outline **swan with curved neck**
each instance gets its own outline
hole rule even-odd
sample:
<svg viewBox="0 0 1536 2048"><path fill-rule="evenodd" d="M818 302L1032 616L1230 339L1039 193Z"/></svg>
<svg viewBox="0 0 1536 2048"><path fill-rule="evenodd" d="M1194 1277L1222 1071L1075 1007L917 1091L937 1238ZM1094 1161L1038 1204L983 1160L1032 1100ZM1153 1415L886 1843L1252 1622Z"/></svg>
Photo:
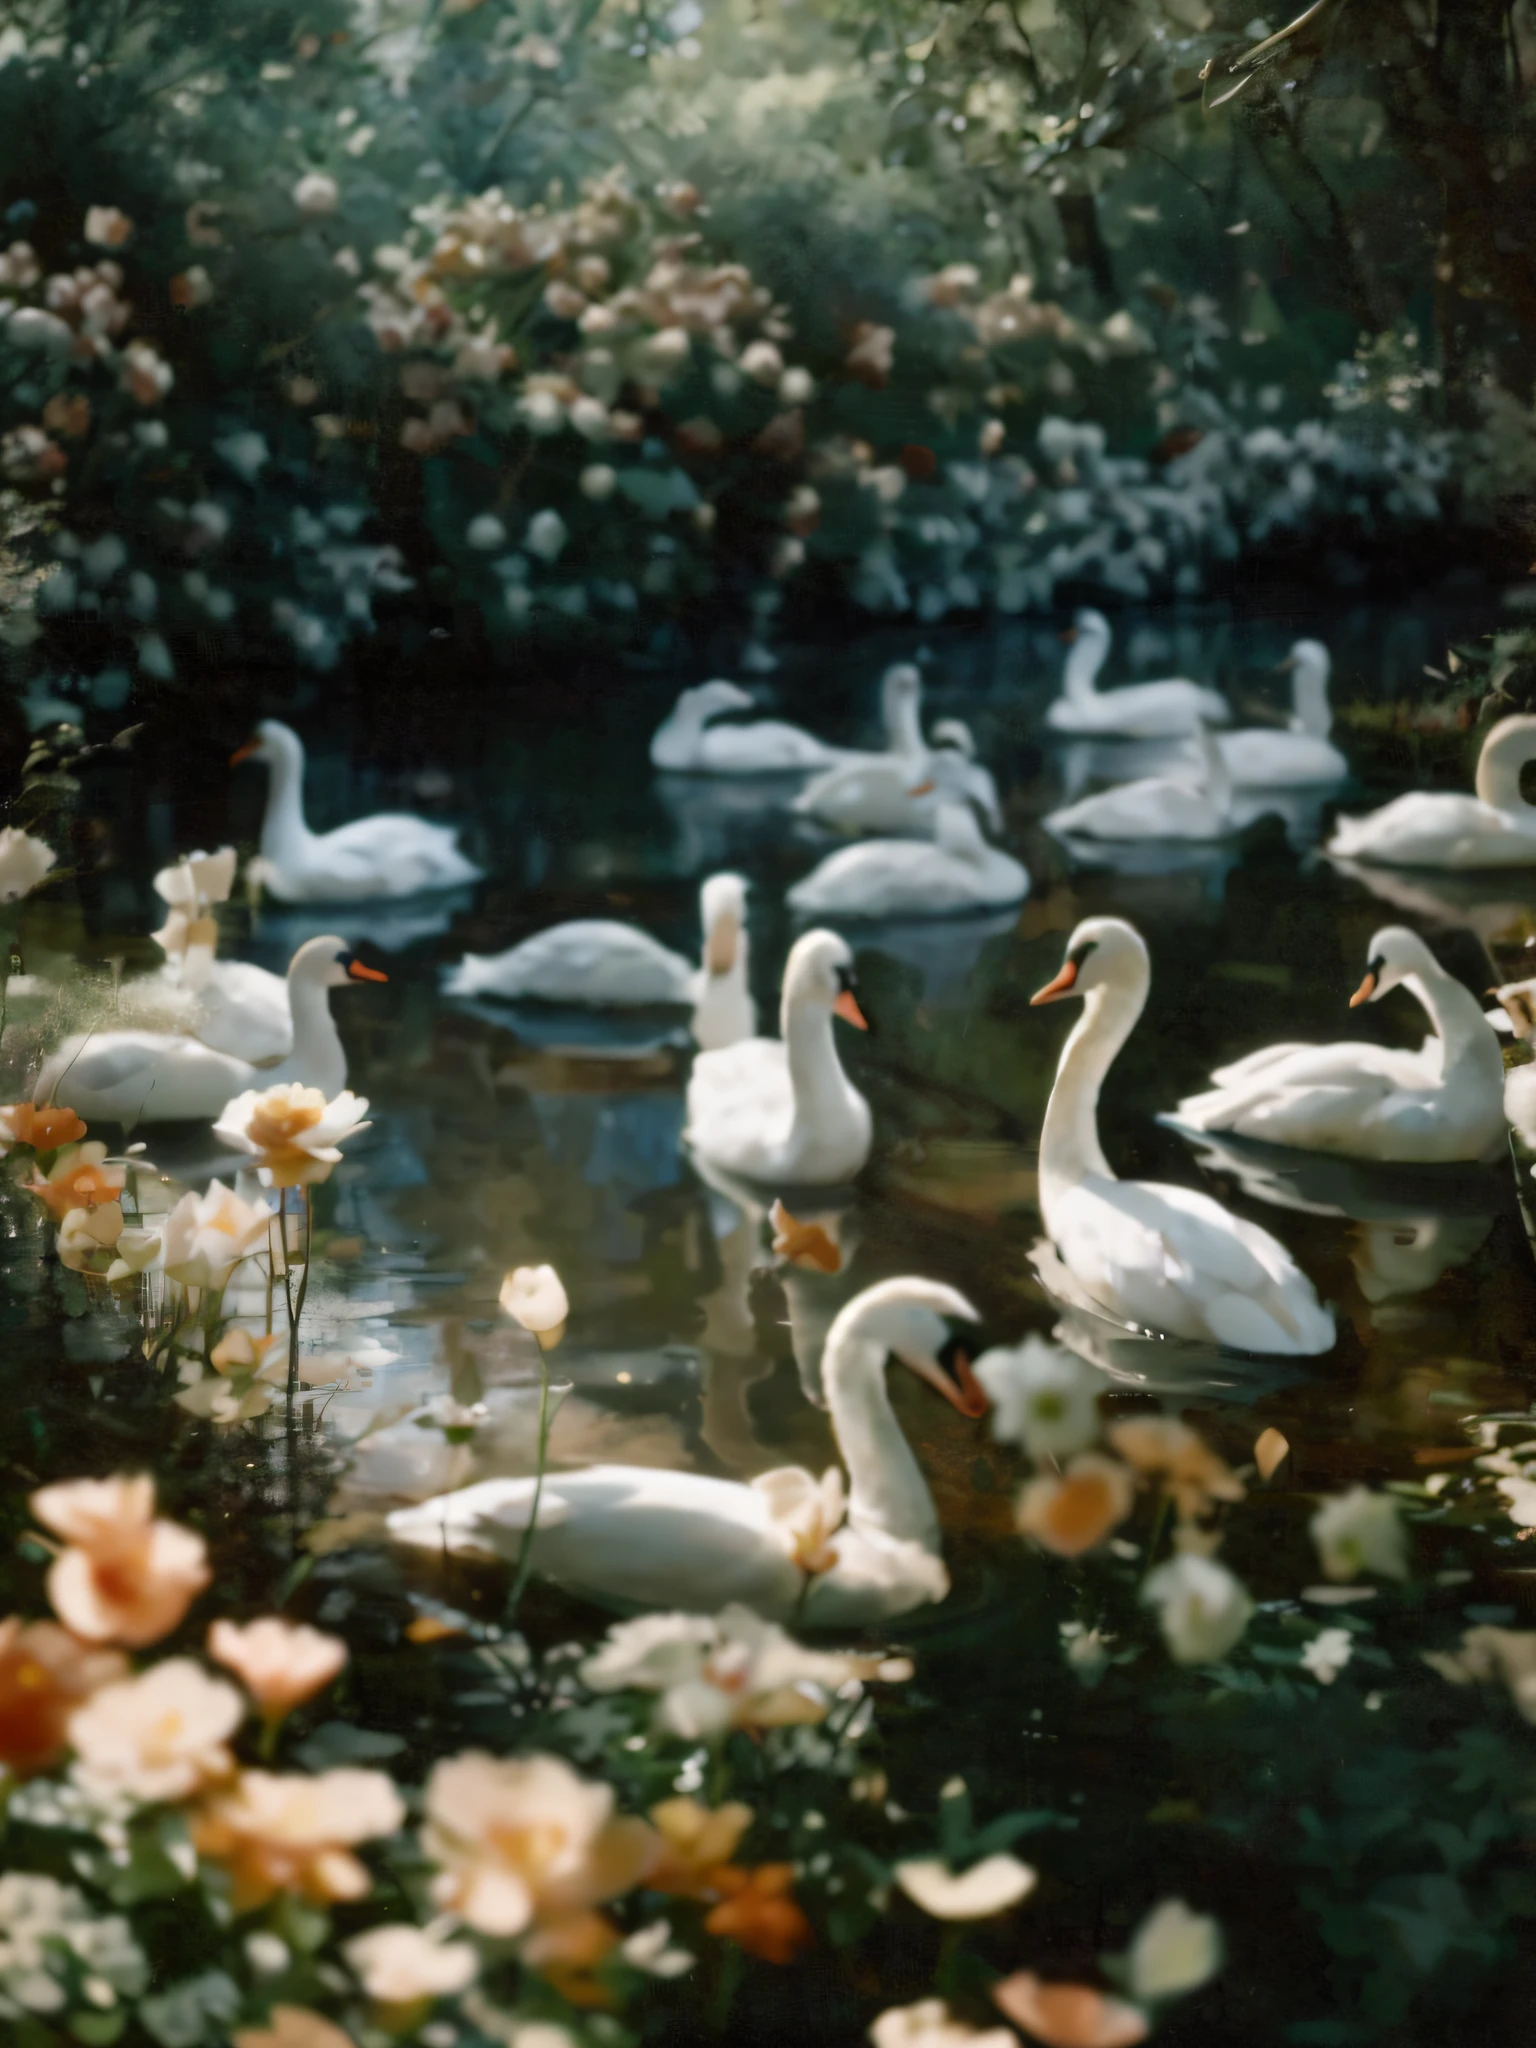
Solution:
<svg viewBox="0 0 1536 2048"><path fill-rule="evenodd" d="M253 739L234 753L232 764L254 758L268 767L268 792L260 839L260 878L270 893L288 902L348 902L408 896L477 881L484 872L459 852L454 831L409 814L377 813L319 835L309 829L303 809L304 748L297 734L279 720L262 720Z"/></svg>
<svg viewBox="0 0 1536 2048"><path fill-rule="evenodd" d="M1442 968L1421 938L1403 926L1379 930L1369 944L1367 974L1350 1002L1356 1007L1404 986L1422 1005L1434 1028L1418 1050L1409 1052L1356 1041L1323 1046L1292 1044L1272 1045L1214 1072L1212 1090L1180 1102L1173 1121L1195 1131L1222 1131L1284 1145L1398 1162L1474 1161L1490 1157L1505 1142L1504 1069L1497 1042L1472 992Z"/></svg>
<svg viewBox="0 0 1536 2048"><path fill-rule="evenodd" d="M704 880L699 899L704 954L698 967L636 926L613 920L573 920L550 928L495 956L466 955L445 977L444 990L451 995L616 1009L669 1005L690 1005L696 1042L707 1050L729 1045L753 1033L757 1013L750 993L745 881L739 874L719 873Z"/></svg>
<svg viewBox="0 0 1536 2048"><path fill-rule="evenodd" d="M1199 763L1173 773L1137 779L1086 797L1050 813L1043 821L1047 830L1061 838L1085 838L1122 843L1145 840L1214 840L1230 836L1236 829L1232 806L1232 782L1222 753L1206 726L1200 725L1198 739Z"/></svg>
<svg viewBox="0 0 1536 2048"><path fill-rule="evenodd" d="M708 775L742 775L790 772L828 767L841 757L840 752L799 727L780 720L758 720L741 724L715 724L725 714L754 709L754 700L746 690L730 680L715 679L681 692L670 714L655 731L650 744L650 760L657 770Z"/></svg>
<svg viewBox="0 0 1536 2048"><path fill-rule="evenodd" d="M996 786L990 772L975 759L975 742L968 727L960 720L942 720L935 724L932 745L924 737L921 724L921 677L915 665L897 664L887 671L881 690L888 746L880 753L851 755L811 779L795 798L792 809L842 831L932 837L939 808L955 799L976 801L995 832L1003 827Z"/></svg>
<svg viewBox="0 0 1536 2048"><path fill-rule="evenodd" d="M340 937L329 935L310 940L293 955L286 980L293 1030L292 1049L285 1058L264 1067L214 1049L189 1036L130 1029L74 1035L49 1056L38 1077L34 1100L60 1100L86 1119L120 1123L214 1120L234 1095L292 1082L321 1089L329 1099L343 1090L347 1078L346 1056L329 1009L329 990L355 980L382 982L388 977L358 960Z"/></svg>
<svg viewBox="0 0 1536 2048"><path fill-rule="evenodd" d="M1220 694L1182 678L1124 685L1101 694L1095 685L1113 644L1109 621L1098 610L1086 609L1076 613L1063 678L1063 692L1046 710L1047 724L1054 732L1153 739L1194 734L1203 723L1224 723L1230 716L1230 708Z"/></svg>
<svg viewBox="0 0 1536 2048"><path fill-rule="evenodd" d="M846 1522L827 1533L824 1551L836 1552L829 1569L809 1574L799 1561L788 1510L814 1496L818 1482L798 1468L772 1472L749 1484L671 1470L605 1465L545 1479L533 1549L533 1568L567 1590L614 1608L666 1607L706 1613L741 1600L766 1617L843 1624L872 1621L944 1598L948 1590L938 1517L927 1482L896 1417L887 1387L887 1359L897 1358L968 1418L984 1414L987 1402L962 1353L946 1364L947 1319L975 1322L977 1313L963 1296L941 1283L908 1277L880 1282L849 1302L832 1322L821 1368L833 1430L848 1479ZM493 1479L391 1514L390 1535L429 1550L518 1558L533 1507L533 1479Z"/></svg>
<svg viewBox="0 0 1536 2048"><path fill-rule="evenodd" d="M687 1092L687 1143L712 1166L751 1181L781 1185L836 1185L856 1177L868 1159L872 1136L870 1107L844 1074L834 1040L833 1017L867 1030L857 999L852 955L845 941L829 931L813 931L798 939L787 958L782 987L780 1040L754 1038L696 1057Z"/></svg>
<svg viewBox="0 0 1536 2048"><path fill-rule="evenodd" d="M948 916L1012 905L1027 896L1031 881L1022 863L986 842L969 802L948 800L938 808L931 841L900 838L870 840L834 851L787 893L788 906L801 916L836 916L877 920Z"/></svg>
<svg viewBox="0 0 1536 2048"><path fill-rule="evenodd" d="M1218 744L1233 782L1240 787L1294 787L1340 781L1348 774L1348 763L1331 741L1332 713L1329 698L1331 655L1322 642L1304 638L1296 642L1281 669L1292 677L1292 711L1286 731L1252 728L1221 735Z"/></svg>
<svg viewBox="0 0 1536 2048"><path fill-rule="evenodd" d="M1536 716L1516 715L1498 721L1484 739L1475 776L1475 796L1414 791L1365 816L1340 818L1327 852L1342 859L1399 866L1471 870L1536 866L1536 808L1521 795L1521 773L1536 757Z"/></svg>
<svg viewBox="0 0 1536 2048"><path fill-rule="evenodd" d="M1071 935L1062 971L1031 999L1037 1005L1079 996L1085 1007L1063 1050L1042 1129L1039 1160L1041 1208L1046 1231L1075 1283L1103 1315L1142 1331L1213 1342L1260 1354L1312 1355L1333 1347L1334 1321L1281 1243L1202 1193L1173 1185L1116 1179L1100 1145L1097 1116L1100 1090L1111 1065L1141 1015L1151 983L1148 953L1139 933L1120 918L1098 917L1083 921Z"/></svg>

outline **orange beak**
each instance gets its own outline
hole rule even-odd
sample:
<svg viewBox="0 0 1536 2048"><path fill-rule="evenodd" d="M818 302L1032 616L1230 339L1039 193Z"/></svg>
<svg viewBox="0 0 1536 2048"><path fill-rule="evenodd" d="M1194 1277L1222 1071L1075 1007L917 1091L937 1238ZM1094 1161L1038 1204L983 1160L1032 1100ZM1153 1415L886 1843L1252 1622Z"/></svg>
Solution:
<svg viewBox="0 0 1536 2048"><path fill-rule="evenodd" d="M972 1372L970 1360L964 1352L956 1351L953 1356L953 1370L957 1384L953 1387L945 1386L942 1390L952 1406L961 1414L971 1419L978 1419L987 1413L991 1405L989 1397Z"/></svg>
<svg viewBox="0 0 1536 2048"><path fill-rule="evenodd" d="M1055 977L1032 996L1030 1000L1031 1007L1038 1006L1065 998L1073 992L1078 974L1077 964L1069 959Z"/></svg>
<svg viewBox="0 0 1536 2048"><path fill-rule="evenodd" d="M378 983L387 983L389 978L387 973L373 968L354 958L348 964L347 971L350 978L359 981Z"/></svg>
<svg viewBox="0 0 1536 2048"><path fill-rule="evenodd" d="M1069 646L1075 643L1078 637L1077 628L1067 628L1061 630L1057 636L1060 643Z"/></svg>
<svg viewBox="0 0 1536 2048"><path fill-rule="evenodd" d="M922 797L932 792L936 787L935 781L930 778L910 789L906 793L908 797L913 799Z"/></svg>
<svg viewBox="0 0 1536 2048"><path fill-rule="evenodd" d="M857 1029L866 1032L871 1028L851 990L843 990L836 998L832 1007L833 1014Z"/></svg>
<svg viewBox="0 0 1536 2048"><path fill-rule="evenodd" d="M1377 987L1376 977L1373 972L1367 972L1359 986L1349 999L1349 1007L1353 1008L1361 1006L1373 996Z"/></svg>
<svg viewBox="0 0 1536 2048"><path fill-rule="evenodd" d="M230 757L229 766L237 765L254 755L258 750L260 742L254 738L249 740L236 749Z"/></svg>

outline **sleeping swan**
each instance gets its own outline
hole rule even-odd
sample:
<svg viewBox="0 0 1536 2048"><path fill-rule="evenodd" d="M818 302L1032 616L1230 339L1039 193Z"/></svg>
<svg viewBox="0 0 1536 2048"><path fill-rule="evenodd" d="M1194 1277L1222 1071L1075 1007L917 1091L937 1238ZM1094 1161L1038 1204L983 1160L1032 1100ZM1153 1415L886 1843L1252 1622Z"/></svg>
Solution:
<svg viewBox="0 0 1536 2048"><path fill-rule="evenodd" d="M448 994L606 1008L688 1005L694 1010L693 1036L707 1050L733 1044L756 1030L756 1009L748 987L748 941L745 926L746 882L733 872L709 876L700 891L700 915L704 938L702 965L697 967L634 925L612 920L573 920L545 930L496 956L467 955L445 978Z"/></svg>
<svg viewBox="0 0 1536 2048"><path fill-rule="evenodd" d="M1351 1008L1405 985L1427 1011L1434 1030L1414 1052L1362 1042L1317 1046L1291 1043L1269 1046L1214 1072L1214 1089L1180 1102L1174 1121L1195 1131L1225 1131L1273 1143L1383 1160L1427 1163L1486 1160L1505 1142L1504 1071L1500 1049L1473 994L1442 968L1422 939L1404 927L1386 927L1370 940L1367 973L1351 999Z"/></svg>
<svg viewBox="0 0 1536 2048"><path fill-rule="evenodd" d="M73 1035L46 1059L33 1092L34 1101L62 1101L86 1119L133 1125L138 1122L213 1121L236 1094L292 1082L318 1088L329 1098L341 1093L347 1078L346 1056L329 1010L328 990L354 980L384 982L388 976L361 963L338 936L322 936L309 941L294 954L286 979L294 1032L292 1050L282 1061L259 1067L183 1035L127 1029Z"/></svg>
<svg viewBox="0 0 1536 2048"><path fill-rule="evenodd" d="M303 813L304 748L298 736L285 724L271 719L260 722L255 737L232 755L232 764L254 758L268 765L268 794L260 841L260 875L266 889L286 902L348 902L407 896L477 881L484 872L457 850L455 831L410 814L376 813L322 834L311 833Z"/></svg>
<svg viewBox="0 0 1536 2048"><path fill-rule="evenodd" d="M1101 694L1096 688L1096 679L1109 654L1113 636L1107 619L1098 610L1086 609L1076 613L1063 680L1063 693L1047 708L1046 722L1053 731L1070 734L1155 738L1178 737L1194 733L1203 722L1224 723L1230 716L1230 707L1218 693L1181 678L1125 685Z"/></svg>
<svg viewBox="0 0 1536 2048"><path fill-rule="evenodd" d="M833 1529L822 1509L826 1485L798 1467L768 1472L749 1484L677 1470L607 1466L550 1475L543 1484L532 1556L535 1569L570 1592L614 1608L663 1607L706 1613L740 1600L765 1617L843 1626L876 1621L946 1597L949 1587L938 1519L928 1486L893 1411L886 1385L887 1358L894 1355L967 1417L980 1416L988 1404L962 1353L948 1366L940 1358L949 1336L944 1319L978 1320L968 1301L948 1286L916 1277L881 1281L847 1304L832 1323L823 1352L822 1376L833 1429L848 1478L846 1523ZM533 1507L533 1478L495 1478L390 1514L390 1535L433 1552L475 1553L517 1561ZM829 1540L836 1562L811 1577L797 1560L808 1540Z"/></svg>
<svg viewBox="0 0 1536 2048"><path fill-rule="evenodd" d="M1536 716L1520 715L1503 718L1490 729L1483 743L1476 772L1474 796L1435 792L1407 793L1366 816L1340 818L1326 852L1340 858L1398 866L1474 870L1536 866L1536 811L1521 794L1521 770L1536 757Z"/></svg>
<svg viewBox="0 0 1536 2048"><path fill-rule="evenodd" d="M650 762L658 770L709 775L748 775L825 768L841 758L840 752L800 728L780 720L757 720L747 724L719 725L710 723L727 712L754 709L754 700L748 692L730 680L716 679L681 692L673 709L651 738Z"/></svg>
<svg viewBox="0 0 1536 2048"><path fill-rule="evenodd" d="M790 950L783 975L780 1040L756 1038L696 1057L688 1085L686 1141L707 1164L744 1179L779 1186L840 1184L852 1179L866 1165L873 1137L870 1107L842 1071L833 1037L834 1015L861 1030L868 1028L856 999L852 955L843 938L820 929L803 935Z"/></svg>
<svg viewBox="0 0 1536 2048"><path fill-rule="evenodd" d="M1069 939L1065 965L1031 1000L1036 1005L1081 995L1085 1008L1063 1051L1042 1129L1039 1160L1041 1209L1046 1230L1068 1272L1104 1315L1141 1331L1218 1343L1256 1353L1312 1356L1335 1344L1334 1321L1284 1247L1261 1228L1236 1217L1209 1196L1183 1187L1116 1179L1099 1144L1096 1109L1103 1078L1142 1012L1151 980L1147 949L1136 929L1116 917L1094 917L1080 923Z"/></svg>
<svg viewBox="0 0 1536 2048"><path fill-rule="evenodd" d="M835 850L787 893L787 903L797 914L880 920L937 917L1003 907L1020 901L1029 893L1030 877L1021 863L984 840L969 802L952 801L940 806L932 841L902 838L872 839Z"/></svg>

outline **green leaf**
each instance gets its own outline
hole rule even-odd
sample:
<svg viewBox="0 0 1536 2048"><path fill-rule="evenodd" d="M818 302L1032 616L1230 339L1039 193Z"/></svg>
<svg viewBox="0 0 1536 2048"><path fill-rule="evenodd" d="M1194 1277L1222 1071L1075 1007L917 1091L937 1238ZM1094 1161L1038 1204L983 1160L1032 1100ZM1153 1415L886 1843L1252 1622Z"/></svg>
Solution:
<svg viewBox="0 0 1536 2048"><path fill-rule="evenodd" d="M382 1761L400 1754L408 1746L403 1738L397 1735L357 1728L341 1722L330 1721L321 1725L295 1750L295 1758L305 1769L320 1772L340 1765Z"/></svg>

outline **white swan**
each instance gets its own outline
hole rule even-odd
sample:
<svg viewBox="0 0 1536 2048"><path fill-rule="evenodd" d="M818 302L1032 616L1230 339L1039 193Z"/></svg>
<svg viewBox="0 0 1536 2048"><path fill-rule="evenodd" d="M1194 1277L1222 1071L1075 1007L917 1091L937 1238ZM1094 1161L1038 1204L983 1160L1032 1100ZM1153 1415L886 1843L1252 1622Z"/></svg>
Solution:
<svg viewBox="0 0 1536 2048"><path fill-rule="evenodd" d="M1088 609L1076 613L1063 680L1063 693L1047 708L1046 722L1053 731L1085 735L1118 735L1135 738L1177 737L1194 733L1202 723L1224 723L1230 716L1230 708L1219 693L1181 678L1125 685L1101 694L1096 689L1096 679L1108 656L1112 642L1110 624L1100 611Z"/></svg>
<svg viewBox="0 0 1536 2048"><path fill-rule="evenodd" d="M712 1050L749 1036L756 1029L756 1010L748 985L748 940L745 926L746 882L736 873L709 876L700 891L700 916L704 939L702 964L697 967L635 926L614 920L575 920L552 927L495 956L466 955L447 975L444 985L448 994L604 1008L688 1005L694 1009L694 1035L699 1046Z"/></svg>
<svg viewBox="0 0 1536 2048"><path fill-rule="evenodd" d="M1318 640L1298 639L1281 668L1292 674L1292 713L1287 731L1250 728L1220 735L1218 744L1232 782L1239 787L1285 788L1340 781L1349 774L1346 758L1329 740L1332 720L1328 691L1332 663L1328 648Z"/></svg>
<svg viewBox="0 0 1536 2048"><path fill-rule="evenodd" d="M1098 916L1081 922L1071 935L1062 971L1032 998L1034 1005L1082 995L1085 1009L1064 1048L1044 1120L1039 1153L1041 1209L1046 1229L1065 1268L1105 1315L1137 1328L1264 1354L1310 1355L1329 1350L1335 1341L1334 1321L1284 1247L1265 1231L1237 1217L1203 1193L1172 1185L1116 1179L1097 1138L1097 1106L1102 1080L1143 1010L1151 980L1147 948L1135 929L1120 919Z"/></svg>
<svg viewBox="0 0 1536 2048"><path fill-rule="evenodd" d="M278 720L263 720L254 738L232 755L232 764L255 758L268 767L269 786L260 842L260 878L270 893L287 902L348 902L407 896L476 881L484 874L457 849L455 831L410 814L384 813L361 818L321 835L309 831L303 808L304 747L297 734Z"/></svg>
<svg viewBox="0 0 1536 2048"><path fill-rule="evenodd" d="M215 906L229 897L237 863L235 849L226 847L213 854L195 853L160 870L152 884L167 906L166 922L152 936L167 957L157 972L125 981L118 992L117 1015L123 1025L185 1033L216 1049L256 1063L284 1056L292 1045L292 1022L286 978L247 961L221 960L216 955L219 934Z"/></svg>
<svg viewBox="0 0 1536 2048"><path fill-rule="evenodd" d="M1505 1142L1504 1073L1501 1052L1476 998L1441 966L1421 938L1402 926L1379 930L1369 943L1366 975L1350 1001L1353 1008L1404 984L1422 1005L1435 1029L1414 1052L1360 1042L1272 1045L1214 1072L1215 1088L1180 1102L1175 1121L1195 1131L1223 1131L1274 1143L1382 1160L1429 1163L1486 1160Z"/></svg>
<svg viewBox="0 0 1536 2048"><path fill-rule="evenodd" d="M1045 829L1060 838L1082 837L1105 841L1211 841L1228 837L1237 829L1232 808L1232 784L1222 755L1207 728L1199 727L1200 761L1164 775L1146 777L1084 797L1045 816Z"/></svg>
<svg viewBox="0 0 1536 2048"><path fill-rule="evenodd" d="M332 1098L346 1086L346 1056L329 1010L328 990L352 980L385 981L387 976L359 961L339 936L310 939L294 956L286 976L293 1029L292 1049L282 1061L260 1067L183 1035L132 1029L77 1034L65 1040L43 1065L32 1099L62 1101L84 1118L126 1124L213 1120L237 1094L289 1082L313 1086Z"/></svg>
<svg viewBox="0 0 1536 2048"><path fill-rule="evenodd" d="M696 1057L688 1085L686 1140L706 1162L730 1174L776 1186L840 1184L859 1174L868 1158L872 1140L871 1109L841 1068L833 1036L834 1015L862 1030L868 1028L856 999L852 955L845 941L827 930L804 934L790 950L783 973L780 1040L756 1038Z"/></svg>
<svg viewBox="0 0 1536 2048"><path fill-rule="evenodd" d="M708 775L749 775L826 768L842 757L841 753L800 728L780 720L757 720L747 724L717 725L710 722L727 712L754 709L754 700L747 691L729 680L717 679L683 691L673 709L652 737L650 748L651 765L660 770Z"/></svg>
<svg viewBox="0 0 1536 2048"><path fill-rule="evenodd" d="M1491 990L1501 1006L1501 1012L1484 1013L1486 1020L1497 1031L1511 1036L1529 1046L1536 1046L1536 978L1505 984ZM1506 1119L1527 1150L1536 1150L1536 1062L1528 1061L1510 1066L1503 1076L1503 1105Z"/></svg>
<svg viewBox="0 0 1536 2048"><path fill-rule="evenodd" d="M813 1502L819 1485L810 1473L790 1467L747 1484L676 1470L613 1466L549 1475L543 1485L533 1549L534 1569L574 1593L615 1608L664 1607L709 1613L738 1600L765 1617L841 1625L871 1622L944 1598L948 1590L937 1512L919 1465L896 1419L885 1382L887 1357L894 1355L969 1417L985 1412L986 1400L961 1356L950 1371L939 1356L949 1336L944 1317L975 1322L976 1312L956 1290L928 1280L898 1277L873 1286L843 1307L828 1335L821 1366L832 1425L848 1476L847 1520L827 1538L836 1562L810 1578L796 1561L787 1509ZM389 1515L390 1535L430 1551L471 1552L517 1560L533 1508L534 1479L493 1479Z"/></svg>
<svg viewBox="0 0 1536 2048"><path fill-rule="evenodd" d="M1536 757L1536 716L1522 715L1504 718L1491 728L1483 743L1476 772L1474 796L1435 792L1407 793L1366 816L1340 818L1326 852L1342 858L1397 866L1473 870L1536 866L1536 810L1521 794L1521 770Z"/></svg>
<svg viewBox="0 0 1536 2048"><path fill-rule="evenodd" d="M1027 896L1031 880L1022 863L986 842L968 802L946 802L938 811L933 840L873 839L835 850L786 894L789 907L801 916L840 916L874 920L947 916L1011 905Z"/></svg>
<svg viewBox="0 0 1536 2048"><path fill-rule="evenodd" d="M970 728L957 719L938 722L931 747L921 729L921 677L915 665L897 664L888 670L881 685L888 748L882 753L853 755L815 776L794 798L792 809L844 831L931 836L939 806L947 799L970 797L980 804L993 830L1002 830L995 781L977 760Z"/></svg>

